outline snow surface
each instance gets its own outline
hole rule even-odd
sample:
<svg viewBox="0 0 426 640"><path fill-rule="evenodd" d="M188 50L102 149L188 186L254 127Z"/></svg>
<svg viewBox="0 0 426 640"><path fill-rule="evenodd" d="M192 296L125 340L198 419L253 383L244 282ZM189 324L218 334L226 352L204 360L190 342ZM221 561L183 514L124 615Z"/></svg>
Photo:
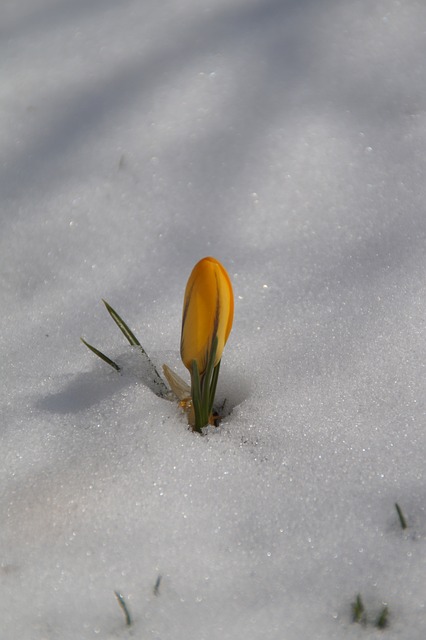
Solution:
<svg viewBox="0 0 426 640"><path fill-rule="evenodd" d="M165 640L280 640L376 638L418 640L426 635L426 398L426 4L420 0L3 0L1 24L1 271L1 419L0 637L10 640L151 638ZM223 357L219 396L233 412L204 438L189 432L178 406L156 396L135 372L135 358L100 302L103 297L126 319L158 366L165 362L185 376L178 352L183 291L193 264L207 254L222 260L232 278L236 297L235 324ZM79 343L80 335L125 364L119 376ZM371 622L365 627L351 622L351 604L360 592ZM386 602L389 608L389 627L379 632L372 623ZM113 591L121 592L135 622L128 628ZM394 503L400 504L409 524L404 532L400 526Z"/></svg>

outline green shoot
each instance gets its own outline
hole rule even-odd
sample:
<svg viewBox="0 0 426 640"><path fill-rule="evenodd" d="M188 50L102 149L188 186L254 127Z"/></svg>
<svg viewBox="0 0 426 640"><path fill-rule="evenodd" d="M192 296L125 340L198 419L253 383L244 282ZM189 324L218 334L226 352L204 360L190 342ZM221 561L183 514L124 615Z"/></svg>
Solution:
<svg viewBox="0 0 426 640"><path fill-rule="evenodd" d="M120 592L114 591L116 597L119 605L122 610L125 617L126 622L126 626L131 626L132 624L132 619L128 608L124 598Z"/></svg>
<svg viewBox="0 0 426 640"><path fill-rule="evenodd" d="M363 602L360 594L358 594L355 600L351 605L352 611L352 621L366 626L368 621L367 618L367 613ZM389 623L389 610L387 605L384 605L377 616L375 620L370 620L370 624L381 630L385 629Z"/></svg>
<svg viewBox="0 0 426 640"><path fill-rule="evenodd" d="M108 302L103 299L102 300L110 315L122 332L123 334L132 346L137 346L141 348L142 352L146 354L140 343L135 336L126 323L122 319L114 309L110 306Z"/></svg>
<svg viewBox="0 0 426 640"><path fill-rule="evenodd" d="M119 373L120 369L119 365L112 360L107 356L97 349L91 345L82 338L80 338L83 343L96 355L113 368Z"/></svg>
<svg viewBox="0 0 426 640"><path fill-rule="evenodd" d="M202 427L206 426L207 423L204 420L203 413L201 409L201 388L200 379L197 362L194 359L192 363L191 386L191 394L193 402L195 416L195 420L194 431L202 434Z"/></svg>
<svg viewBox="0 0 426 640"><path fill-rule="evenodd" d="M401 527L404 531L407 527L407 523L400 507L398 504L399 503L395 503L395 507L398 515Z"/></svg>
<svg viewBox="0 0 426 640"><path fill-rule="evenodd" d="M358 594L355 601L352 604L352 621L355 623L366 624L366 614L364 605L360 594Z"/></svg>
<svg viewBox="0 0 426 640"><path fill-rule="evenodd" d="M153 588L153 592L155 596L158 596L159 594L159 590L162 577L161 575L158 575L156 582Z"/></svg>
<svg viewBox="0 0 426 640"><path fill-rule="evenodd" d="M217 365L214 367L213 371L211 385L210 383L209 400L210 414L212 413L213 409L213 405L215 397L217 384L219 373L221 361L219 361Z"/></svg>
<svg viewBox="0 0 426 640"><path fill-rule="evenodd" d="M206 369L202 375L200 375L196 359L192 361L191 384L191 394L193 402L195 417L194 431L201 433L203 428L209 424L210 416L212 415L213 405L217 382L219 372L220 362L214 367L217 349L218 339L215 335L210 352Z"/></svg>
<svg viewBox="0 0 426 640"><path fill-rule="evenodd" d="M165 397L169 392L163 380L146 352L136 337L125 322L111 306L108 302L103 299L103 302L112 318L128 341L129 341L130 345L138 347L149 364L154 381L154 382L159 388L159 393L160 397Z"/></svg>
<svg viewBox="0 0 426 640"><path fill-rule="evenodd" d="M167 397L169 394L169 390L146 352L136 337L125 322L111 306L109 303L104 300L103 301L108 312L130 344L132 346L137 347L140 351L143 358L148 365L155 393L160 397ZM88 343L81 337L82 341L92 352L117 371L121 370L120 366L99 350Z"/></svg>
<svg viewBox="0 0 426 640"><path fill-rule="evenodd" d="M388 625L388 619L389 611L387 606L385 605L379 615L376 621L375 626L379 629L385 629Z"/></svg>

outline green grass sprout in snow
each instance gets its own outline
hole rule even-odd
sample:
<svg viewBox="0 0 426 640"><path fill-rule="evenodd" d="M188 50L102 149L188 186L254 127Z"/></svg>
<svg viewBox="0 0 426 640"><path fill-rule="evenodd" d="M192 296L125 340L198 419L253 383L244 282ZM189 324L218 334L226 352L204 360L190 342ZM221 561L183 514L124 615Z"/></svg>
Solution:
<svg viewBox="0 0 426 640"><path fill-rule="evenodd" d="M158 596L159 594L159 590L162 578L162 576L160 575L158 575L156 582L153 588L153 592L155 596Z"/></svg>
<svg viewBox="0 0 426 640"><path fill-rule="evenodd" d="M379 629L385 629L388 625L388 617L389 611L387 605L385 605L377 618L375 626Z"/></svg>
<svg viewBox="0 0 426 640"><path fill-rule="evenodd" d="M388 627L389 621L389 606L383 603L383 607L374 619L372 616L367 619L367 612L360 593L351 605L352 615L352 622L360 624L364 626L370 625L382 630Z"/></svg>
<svg viewBox="0 0 426 640"><path fill-rule="evenodd" d="M360 594L357 594L355 601L351 604L352 612L352 621L355 623L366 624L366 614L364 605Z"/></svg>
<svg viewBox="0 0 426 640"><path fill-rule="evenodd" d="M111 306L104 299L103 302L108 312L131 346L135 347L139 350L142 357L148 367L150 375L156 395L163 398L169 396L169 390L143 347L127 324ZM85 339L81 338L82 341L93 353L118 372L120 372L121 367L115 362L98 349L88 343Z"/></svg>
<svg viewBox="0 0 426 640"><path fill-rule="evenodd" d="M124 598L120 592L114 591L114 593L117 599L118 603L124 614L126 622L126 626L131 626L132 624L132 619L128 608Z"/></svg>
<svg viewBox="0 0 426 640"><path fill-rule="evenodd" d="M395 507L398 515L401 526L401 527L404 531L407 527L407 523L402 511L398 503L395 503Z"/></svg>

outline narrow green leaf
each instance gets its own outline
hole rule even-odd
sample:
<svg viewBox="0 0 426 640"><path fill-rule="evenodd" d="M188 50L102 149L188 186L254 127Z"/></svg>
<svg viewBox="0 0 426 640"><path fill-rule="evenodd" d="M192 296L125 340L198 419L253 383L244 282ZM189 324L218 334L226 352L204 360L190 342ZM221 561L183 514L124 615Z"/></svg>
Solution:
<svg viewBox="0 0 426 640"><path fill-rule="evenodd" d="M139 346L144 354L145 352L140 343L135 336L126 323L122 319L115 310L111 307L107 301L103 299L103 303L105 304L106 308L114 321L120 329L126 338L132 346Z"/></svg>
<svg viewBox="0 0 426 640"><path fill-rule="evenodd" d="M366 617L365 608L360 594L358 594L355 601L352 604L352 619L354 623L366 624Z"/></svg>
<svg viewBox="0 0 426 640"><path fill-rule="evenodd" d="M395 503L395 507L398 515L401 527L404 531L407 527L407 523L406 520L398 503Z"/></svg>
<svg viewBox="0 0 426 640"><path fill-rule="evenodd" d="M80 338L83 343L96 355L105 362L113 368L118 372L121 370L118 364L117 364L112 360L100 351L91 345L82 338Z"/></svg>
<svg viewBox="0 0 426 640"><path fill-rule="evenodd" d="M159 590L162 578L162 576L160 575L158 575L156 582L153 588L153 592L155 596L158 596L159 594Z"/></svg>
<svg viewBox="0 0 426 640"><path fill-rule="evenodd" d="M196 360L192 360L191 383L191 393L193 404L195 417L195 421L194 430L198 432L198 433L202 433L202 428L208 423L204 421L201 403L201 389L200 378L197 364Z"/></svg>
<svg viewBox="0 0 426 640"><path fill-rule="evenodd" d="M130 613L124 598L120 592L114 591L114 593L117 599L118 603L124 614L126 621L126 625L130 627L132 625L132 621Z"/></svg>
<svg viewBox="0 0 426 640"><path fill-rule="evenodd" d="M211 414L213 410L213 406L215 397L217 384L219 373L221 361L221 359L216 366L213 371L212 380L210 387L209 408L209 415Z"/></svg>
<svg viewBox="0 0 426 640"><path fill-rule="evenodd" d="M158 388L158 393L159 397L167 397L169 391L167 387L159 373L146 352L136 337L125 322L106 300L102 299L110 315L130 344L132 346L138 347L144 357L148 362L150 367L154 385Z"/></svg>
<svg viewBox="0 0 426 640"><path fill-rule="evenodd" d="M386 604L380 613L376 621L376 627L380 629L385 629L388 625L389 610Z"/></svg>
<svg viewBox="0 0 426 640"><path fill-rule="evenodd" d="M214 361L215 361L218 343L218 339L216 335L213 341L206 369L204 373L203 378L201 382L201 389L202 395L201 400L204 412L207 414L207 421L210 416L210 402L212 381L214 366Z"/></svg>

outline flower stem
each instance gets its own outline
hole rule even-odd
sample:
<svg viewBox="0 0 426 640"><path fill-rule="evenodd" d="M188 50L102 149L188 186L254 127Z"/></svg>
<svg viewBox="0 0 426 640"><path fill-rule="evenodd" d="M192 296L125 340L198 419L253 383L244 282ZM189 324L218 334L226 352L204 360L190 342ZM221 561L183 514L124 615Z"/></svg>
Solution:
<svg viewBox="0 0 426 640"><path fill-rule="evenodd" d="M208 424L212 411L219 371L220 362L214 367L217 349L218 339L215 335L210 352L206 369L201 376L199 372L196 360L192 360L191 381L191 393L195 416L195 421L194 430L201 434L203 428Z"/></svg>

